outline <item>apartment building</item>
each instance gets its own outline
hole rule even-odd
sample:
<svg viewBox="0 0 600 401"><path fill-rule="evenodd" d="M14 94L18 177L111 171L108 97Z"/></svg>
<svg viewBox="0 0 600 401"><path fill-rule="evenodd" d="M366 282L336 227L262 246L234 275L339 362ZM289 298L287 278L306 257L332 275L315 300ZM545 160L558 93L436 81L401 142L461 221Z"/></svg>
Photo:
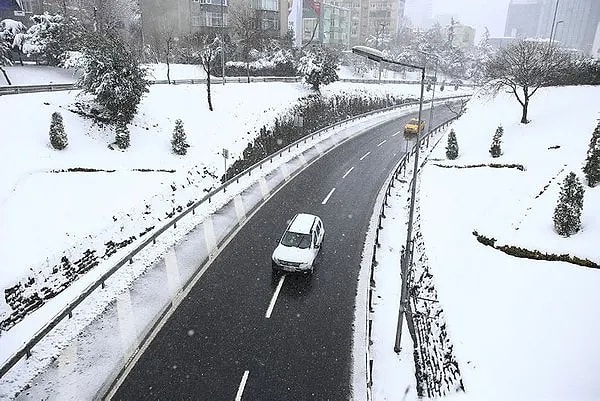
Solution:
<svg viewBox="0 0 600 401"><path fill-rule="evenodd" d="M395 35L399 28L399 22L404 13L405 0L332 0L329 3L349 10L350 30L349 40L350 46L363 45L366 43L368 38L381 38L385 35Z"/></svg>

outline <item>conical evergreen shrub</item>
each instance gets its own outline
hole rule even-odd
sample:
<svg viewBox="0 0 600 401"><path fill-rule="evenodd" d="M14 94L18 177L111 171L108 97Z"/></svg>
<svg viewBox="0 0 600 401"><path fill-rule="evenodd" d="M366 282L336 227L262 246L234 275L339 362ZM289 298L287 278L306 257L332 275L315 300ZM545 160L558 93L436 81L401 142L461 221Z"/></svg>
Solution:
<svg viewBox="0 0 600 401"><path fill-rule="evenodd" d="M594 187L596 185L600 182L600 120L592 135L587 153L587 156L583 171L586 177L587 183L590 187Z"/></svg>
<svg viewBox="0 0 600 401"><path fill-rule="evenodd" d="M584 193L583 186L575 174L571 172L566 177L561 187L558 203L555 209L553 219L555 231L560 235L568 237L576 233L580 230L581 223L580 218L583 207Z"/></svg>
<svg viewBox="0 0 600 401"><path fill-rule="evenodd" d="M500 125L497 129L493 137L491 146L489 151L492 157L496 158L501 156L502 155L502 151L501 147L503 131L503 127Z"/></svg>
<svg viewBox="0 0 600 401"><path fill-rule="evenodd" d="M53 148L59 150L66 148L68 144L68 140L64 128L63 120L61 114L57 112L52 113L52 117L49 134L50 142Z"/></svg>
<svg viewBox="0 0 600 401"><path fill-rule="evenodd" d="M130 134L126 123L121 121L117 123L116 131L115 140L116 145L121 149L127 149L130 145Z"/></svg>
<svg viewBox="0 0 600 401"><path fill-rule="evenodd" d="M189 146L187 142L186 134L184 130L182 120L178 118L175 123L175 126L171 143L172 145L172 151L176 154L181 155L185 155Z"/></svg>
<svg viewBox="0 0 600 401"><path fill-rule="evenodd" d="M459 149L457 141L456 135L453 129L452 128L448 136L448 140L446 148L446 157L451 160L453 160L457 158Z"/></svg>

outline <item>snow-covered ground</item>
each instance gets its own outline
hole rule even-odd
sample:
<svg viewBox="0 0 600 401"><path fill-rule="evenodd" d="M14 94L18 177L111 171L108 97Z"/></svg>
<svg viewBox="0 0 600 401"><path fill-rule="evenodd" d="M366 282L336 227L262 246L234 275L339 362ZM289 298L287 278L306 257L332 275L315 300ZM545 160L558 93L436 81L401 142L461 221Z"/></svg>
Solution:
<svg viewBox="0 0 600 401"><path fill-rule="evenodd" d="M152 86L140 105L138 114L130 125L131 147L124 152L107 148L114 139L113 127L101 127L68 110L78 98L79 91L0 96L0 107L9 119L4 122L0 136L6 145L0 151L0 167L3 171L0 181L0 220L3 228L0 234L0 288L4 289L14 284L31 270L36 271L42 265L52 266L65 250L83 246L99 233L116 229L114 219L170 198L170 184L185 181L192 170L203 174L204 178L194 173L195 184L200 192L219 183L206 172L219 176L224 173L222 149L228 148L231 160L236 159L262 126L270 124L299 98L311 92L302 83L265 83L235 84L214 85L212 89L214 112L209 112L206 103L206 91L203 85ZM323 89L322 93L327 96L343 92L370 94L416 96L419 87L412 85L380 85L335 83ZM70 146L60 152L52 149L47 141L50 117L53 111L61 111ZM171 152L170 144L174 123L177 118L182 119L190 147L186 156L176 156ZM71 168L88 168L116 171L112 172L59 172ZM27 243L27 252L21 251ZM448 95L460 93L452 91Z"/></svg>
<svg viewBox="0 0 600 401"><path fill-rule="evenodd" d="M475 230L502 243L547 252L588 258L596 263L600 263L600 187L586 187L581 231L570 238L559 237L553 230L552 215L562 180L571 170L583 179L582 168L590 138L599 117L597 106L600 89L592 87L541 88L530 104L530 124L520 125L520 106L511 95L503 93L493 99L483 97L473 98L468 105L468 111L452 126L458 138L459 158L453 161L445 160L446 135L433 152L421 173L418 218L426 256L455 356L459 366L465 390L448 398L466 400L600 400L600 350L596 338L600 328L600 271L567 263L538 261L513 257L479 243L471 233ZM393 350L399 294L399 254L406 228L406 184L393 195L381 237L381 254L375 277L374 354L374 400L396 400L408 391L405 400L416 399L412 347L406 326L404 350L397 356ZM500 123L504 128L501 158L494 159L488 154L492 136ZM443 168L436 165L459 166L488 163L523 164L525 171L512 168Z"/></svg>
<svg viewBox="0 0 600 401"><path fill-rule="evenodd" d="M204 85L153 86L140 105L139 113L130 126L132 146L125 153L107 148L114 138L113 128L95 125L68 110L80 95L78 91L0 96L0 106L10 119L2 121L3 127L0 135L7 145L0 152L0 164L4 171L0 179L0 285L3 291L29 275L41 283L64 253L72 260L80 256L82 250L99 245L113 232L138 235L144 227L163 224L158 221L146 221L142 213L148 204L153 211L171 210L173 198L171 184L191 183L184 191L178 189L176 197L188 199L200 199L205 190L218 184L213 175L223 174L222 148L228 148L232 159L236 159L261 126L271 124L275 118L294 104L297 99L311 92L301 83L219 84L212 87L214 112L207 111ZM44 320L52 316L105 270L105 266L88 275L25 321L11 329L16 335L4 335L1 342L20 343L37 330ZM417 97L418 87L414 85L378 85L335 83L321 90L325 96L351 92L364 95L392 94L409 97ZM48 130L51 114L54 110L62 113L70 145L62 152L53 151L48 145ZM174 121L178 118L182 118L190 146L186 157L173 156L169 147ZM6 317L10 310L3 298L0 302L0 318ZM105 170L92 172L64 172L73 168ZM20 84L43 81L39 76L24 80ZM3 359L13 352L7 345L2 353ZM103 309L94 308L84 314L92 316ZM173 78L185 77L175 68ZM447 95L461 94L452 90ZM151 256L141 263L153 261Z"/></svg>

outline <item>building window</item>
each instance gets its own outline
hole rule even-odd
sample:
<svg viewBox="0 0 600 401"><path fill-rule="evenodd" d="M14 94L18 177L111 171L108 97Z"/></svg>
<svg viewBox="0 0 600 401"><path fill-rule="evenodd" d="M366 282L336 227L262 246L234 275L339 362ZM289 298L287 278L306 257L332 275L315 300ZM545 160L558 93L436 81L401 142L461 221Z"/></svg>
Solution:
<svg viewBox="0 0 600 401"><path fill-rule="evenodd" d="M269 30L278 30L279 28L279 20L277 16L271 15L266 15L262 20L262 30L268 31Z"/></svg>
<svg viewBox="0 0 600 401"><path fill-rule="evenodd" d="M32 12L32 0L21 0L21 3L24 11L30 13Z"/></svg>
<svg viewBox="0 0 600 401"><path fill-rule="evenodd" d="M198 27L202 26L202 20L201 16L197 15L192 15L191 18L191 25L194 27Z"/></svg>
<svg viewBox="0 0 600 401"><path fill-rule="evenodd" d="M253 8L257 10L274 11L279 11L279 4L278 0L253 0L251 4Z"/></svg>
<svg viewBox="0 0 600 401"><path fill-rule="evenodd" d="M227 6L228 4L228 0L191 0L194 2L199 2L200 4L217 5L221 5L221 1L223 2L223 6Z"/></svg>

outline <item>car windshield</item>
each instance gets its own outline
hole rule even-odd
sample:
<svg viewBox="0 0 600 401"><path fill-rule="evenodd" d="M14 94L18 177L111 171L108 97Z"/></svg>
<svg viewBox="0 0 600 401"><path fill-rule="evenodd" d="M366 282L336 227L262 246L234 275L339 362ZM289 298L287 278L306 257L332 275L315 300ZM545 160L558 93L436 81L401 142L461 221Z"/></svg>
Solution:
<svg viewBox="0 0 600 401"><path fill-rule="evenodd" d="M280 243L285 246L295 247L303 249L310 247L311 237L309 234L303 234L287 231L284 235Z"/></svg>
<svg viewBox="0 0 600 401"><path fill-rule="evenodd" d="M417 125L417 120L411 120L410 119L409 124L413 125Z"/></svg>

